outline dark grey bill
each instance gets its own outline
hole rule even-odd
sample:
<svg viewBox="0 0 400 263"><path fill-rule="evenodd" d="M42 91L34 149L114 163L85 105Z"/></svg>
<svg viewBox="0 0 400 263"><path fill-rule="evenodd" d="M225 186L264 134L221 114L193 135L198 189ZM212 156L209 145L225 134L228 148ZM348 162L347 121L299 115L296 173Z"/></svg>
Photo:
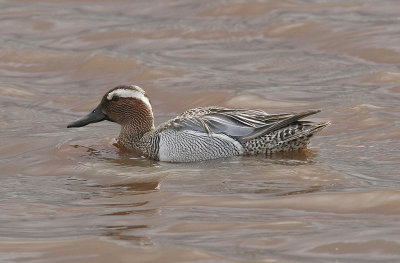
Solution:
<svg viewBox="0 0 400 263"><path fill-rule="evenodd" d="M94 123L102 121L107 119L107 115L104 114L101 109L101 104L89 114L83 118L74 122L68 124L67 128L80 127L85 126L91 123Z"/></svg>

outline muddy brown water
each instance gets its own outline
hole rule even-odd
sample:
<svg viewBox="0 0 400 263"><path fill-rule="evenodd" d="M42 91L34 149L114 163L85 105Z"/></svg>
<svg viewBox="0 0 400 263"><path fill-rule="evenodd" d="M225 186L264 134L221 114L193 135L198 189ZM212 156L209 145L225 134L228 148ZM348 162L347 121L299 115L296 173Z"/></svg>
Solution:
<svg viewBox="0 0 400 263"><path fill-rule="evenodd" d="M0 262L400 262L400 3L396 1L159 1L21 1L0 1ZM105 122L78 129L66 129L67 124L92 110L106 91L114 86L133 82L147 90L152 102L158 124L191 107L211 105L260 108L272 113L321 108L323 112L311 118L317 121L329 120L334 124L313 139L308 151L271 157L238 157L192 164L170 164L150 161L120 150L112 144L119 131L117 125Z"/></svg>

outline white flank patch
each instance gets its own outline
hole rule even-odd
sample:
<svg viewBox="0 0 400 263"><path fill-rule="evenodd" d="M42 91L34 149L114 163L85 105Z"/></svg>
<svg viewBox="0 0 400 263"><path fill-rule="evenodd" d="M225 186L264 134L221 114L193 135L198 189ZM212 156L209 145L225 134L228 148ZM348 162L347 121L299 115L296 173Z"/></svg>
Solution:
<svg viewBox="0 0 400 263"><path fill-rule="evenodd" d="M131 86L138 90L127 89L123 89L123 88L115 90L111 92L107 95L107 99L110 100L112 100L113 96L116 95L120 97L127 98L135 98L140 100L148 106L151 111L152 111L152 107L149 100L144 94L145 93L144 90L137 86Z"/></svg>

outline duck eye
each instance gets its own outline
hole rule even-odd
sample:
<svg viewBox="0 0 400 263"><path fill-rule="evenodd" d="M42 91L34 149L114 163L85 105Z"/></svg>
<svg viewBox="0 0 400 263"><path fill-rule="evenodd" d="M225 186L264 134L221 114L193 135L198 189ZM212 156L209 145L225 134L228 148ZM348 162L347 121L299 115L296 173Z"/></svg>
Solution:
<svg viewBox="0 0 400 263"><path fill-rule="evenodd" d="M118 101L120 97L116 95L115 94L112 98L112 101Z"/></svg>

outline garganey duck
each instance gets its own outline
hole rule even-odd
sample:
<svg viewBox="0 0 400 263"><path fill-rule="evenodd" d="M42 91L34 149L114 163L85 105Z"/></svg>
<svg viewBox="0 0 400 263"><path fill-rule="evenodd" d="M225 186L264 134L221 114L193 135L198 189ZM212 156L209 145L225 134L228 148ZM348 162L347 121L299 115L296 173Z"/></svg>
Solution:
<svg viewBox="0 0 400 263"><path fill-rule="evenodd" d="M239 155L269 154L277 152L291 151L305 148L314 134L330 124L329 122L321 123L299 120L305 117L320 112L320 110L309 110L297 113L269 114L261 110L251 109L232 109L221 107L200 107L188 110L176 117L163 123L155 128L152 107L144 90L137 86L119 86L112 89L104 95L99 105L89 114L85 117L69 124L67 128L80 127L105 120L115 122L121 125L121 130L117 142L124 147L138 151L145 156L155 160L171 162L192 162Z"/></svg>

